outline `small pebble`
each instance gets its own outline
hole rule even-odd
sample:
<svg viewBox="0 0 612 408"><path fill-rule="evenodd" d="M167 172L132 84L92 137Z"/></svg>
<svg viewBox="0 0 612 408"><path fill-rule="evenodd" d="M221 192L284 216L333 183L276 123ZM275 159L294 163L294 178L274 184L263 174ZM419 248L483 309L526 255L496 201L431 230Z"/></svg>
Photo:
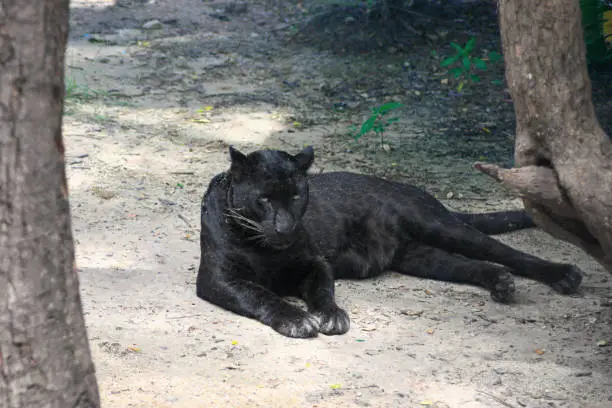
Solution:
<svg viewBox="0 0 612 408"><path fill-rule="evenodd" d="M158 20L151 20L143 24L142 28L148 30L161 29L165 26Z"/></svg>

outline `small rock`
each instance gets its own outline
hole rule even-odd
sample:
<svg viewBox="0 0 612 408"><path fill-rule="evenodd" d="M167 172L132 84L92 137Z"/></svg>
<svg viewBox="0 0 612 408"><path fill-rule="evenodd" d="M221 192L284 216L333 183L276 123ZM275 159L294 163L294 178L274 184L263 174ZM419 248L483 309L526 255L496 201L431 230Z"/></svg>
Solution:
<svg viewBox="0 0 612 408"><path fill-rule="evenodd" d="M162 28L164 27L163 23L156 19L155 20L151 20L143 24L142 28L148 30L164 29Z"/></svg>
<svg viewBox="0 0 612 408"><path fill-rule="evenodd" d="M243 14L247 13L248 9L248 3L246 2L242 2L236 1L238 2L233 2L226 5L225 8L225 12L229 14L235 14L233 15Z"/></svg>
<svg viewBox="0 0 612 408"><path fill-rule="evenodd" d="M121 29L117 31L117 33L114 39L111 35L111 41L114 40L117 44L121 45L129 43L144 38L144 34L138 29Z"/></svg>
<svg viewBox="0 0 612 408"><path fill-rule="evenodd" d="M182 56L178 56L180 57L177 57L175 63L176 67L181 68L189 68L189 65L186 58Z"/></svg>
<svg viewBox="0 0 612 408"><path fill-rule="evenodd" d="M210 13L209 16L213 18L215 18L221 21L224 21L229 22L230 20L230 18L226 15L222 13Z"/></svg>

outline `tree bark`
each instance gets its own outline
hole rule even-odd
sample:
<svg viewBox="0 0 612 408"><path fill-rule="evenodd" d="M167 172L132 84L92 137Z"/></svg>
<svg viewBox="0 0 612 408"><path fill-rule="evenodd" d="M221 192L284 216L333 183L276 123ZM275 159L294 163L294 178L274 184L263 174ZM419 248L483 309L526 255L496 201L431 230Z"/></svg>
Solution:
<svg viewBox="0 0 612 408"><path fill-rule="evenodd" d="M64 162L64 150L61 131L64 87L64 59L68 27L68 0L0 0L0 408L73 407L99 407L99 396L82 311L76 270Z"/></svg>
<svg viewBox="0 0 612 408"><path fill-rule="evenodd" d="M612 272L612 143L600 126L595 114L591 96L591 85L587 70L584 39L581 24L581 12L578 0L499 0L501 36L506 66L506 77L514 103L517 122L515 158L516 169L502 169L494 165L478 163L474 166L522 196L525 207L538 226L552 235L579 246Z"/></svg>

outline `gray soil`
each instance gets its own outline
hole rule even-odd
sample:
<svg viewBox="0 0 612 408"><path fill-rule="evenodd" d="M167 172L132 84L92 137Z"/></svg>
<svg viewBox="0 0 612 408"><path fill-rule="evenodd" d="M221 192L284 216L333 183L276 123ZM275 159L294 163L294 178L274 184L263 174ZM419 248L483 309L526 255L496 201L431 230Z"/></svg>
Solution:
<svg viewBox="0 0 612 408"><path fill-rule="evenodd" d="M494 303L486 291L470 286L425 280L391 273L375 280L337 282L337 302L349 312L353 324L347 335L303 340L284 338L266 326L212 306L194 296L199 253L199 203L210 178L228 167L227 146L232 143L246 152L263 146L295 151L311 143L317 152L316 171L352 170L421 185L454 209L482 211L520 207L520 202L470 166L479 159L511 166L514 126L513 109L505 88L490 82L504 77L501 66L485 71L482 82L459 94L439 66L440 57L450 53L449 41L464 43L473 33L479 37L478 49L500 50L494 3L484 2L405 15L403 26L411 35L389 39L377 23L363 21L359 10L322 14L313 2L253 0L245 9L226 7L230 2L193 0L139 1L73 0L67 66L68 89L64 131L67 147L73 221L84 309L104 407L113 407L499 407L612 407L612 298L609 275L582 252L535 229L499 236L504 243L550 260L575 263L586 273L581 293L563 297L541 284L517 278L518 297L512 306ZM353 142L348 127L362 123L372 107L390 100L405 103L381 144L373 134ZM602 118L610 111L611 80L602 74L593 95Z"/></svg>

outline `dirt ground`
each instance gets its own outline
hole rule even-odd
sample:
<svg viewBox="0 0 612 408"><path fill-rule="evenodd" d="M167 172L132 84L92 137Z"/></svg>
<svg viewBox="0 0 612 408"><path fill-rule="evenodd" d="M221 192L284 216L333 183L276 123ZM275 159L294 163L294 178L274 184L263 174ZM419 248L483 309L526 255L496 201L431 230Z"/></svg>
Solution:
<svg viewBox="0 0 612 408"><path fill-rule="evenodd" d="M581 294L562 297L541 284L518 278L516 304L498 305L482 289L391 274L375 280L337 282L338 303L349 312L353 324L347 335L301 340L284 338L260 323L231 314L196 298L195 283L199 252L199 203L210 178L228 167L227 144L249 151L262 146L296 151L306 143L316 146L316 170L350 169L422 185L452 208L479 211L520 207L520 202L470 167L476 159L511 165L514 127L513 109L505 88L490 82L504 77L502 67L487 70L482 81L459 95L439 67L440 56L449 54L449 41L463 42L477 34L481 49L500 50L493 4L487 2L405 15L411 34L392 45L379 38L375 24L364 26L359 13L321 15L311 2L253 0L246 9L226 7L231 2L191 0L143 1L73 0L67 66L67 100L65 126L74 231L86 319L104 407L479 407L612 407L612 295L609 275L582 252L535 229L498 237L506 243L550 260L576 263L586 272ZM347 129L365 119L370 108L390 100L406 104L385 136L383 149L372 134L354 144ZM612 83L609 75L597 74L594 96L601 119L610 118Z"/></svg>

